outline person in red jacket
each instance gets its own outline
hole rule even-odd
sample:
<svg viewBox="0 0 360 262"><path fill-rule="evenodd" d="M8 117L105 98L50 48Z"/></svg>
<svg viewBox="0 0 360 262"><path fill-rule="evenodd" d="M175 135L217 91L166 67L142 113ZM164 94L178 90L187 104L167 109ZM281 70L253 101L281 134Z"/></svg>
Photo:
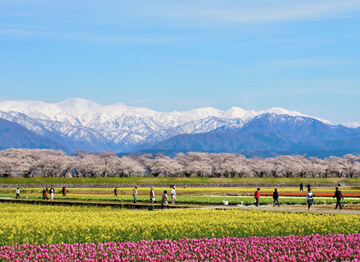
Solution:
<svg viewBox="0 0 360 262"><path fill-rule="evenodd" d="M255 191L254 195L255 201L256 199L255 206L259 206L260 191L260 188L257 188L257 191Z"/></svg>

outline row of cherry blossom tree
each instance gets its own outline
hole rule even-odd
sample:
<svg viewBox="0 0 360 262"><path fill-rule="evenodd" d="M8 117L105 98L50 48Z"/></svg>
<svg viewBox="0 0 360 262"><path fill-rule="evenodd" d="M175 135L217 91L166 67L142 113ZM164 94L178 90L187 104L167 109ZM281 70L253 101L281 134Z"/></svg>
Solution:
<svg viewBox="0 0 360 262"><path fill-rule="evenodd" d="M80 152L73 156L67 155L61 151L33 149L9 149L0 151L0 177L7 177L122 177L140 176L191 177L297 177L325 177L360 177L360 156L350 155L321 159L313 157L308 158L303 156L278 156L271 158L247 158L243 155L224 153L214 154L193 152L186 154L180 153L172 158L160 154L128 155L120 157L111 152L102 152L95 154Z"/></svg>

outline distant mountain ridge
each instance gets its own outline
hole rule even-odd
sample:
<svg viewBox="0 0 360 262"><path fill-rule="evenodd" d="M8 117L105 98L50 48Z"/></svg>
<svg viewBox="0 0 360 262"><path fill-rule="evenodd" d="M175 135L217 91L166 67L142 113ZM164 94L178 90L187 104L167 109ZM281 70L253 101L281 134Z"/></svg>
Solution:
<svg viewBox="0 0 360 262"><path fill-rule="evenodd" d="M234 152L254 156L254 151L259 155L268 156L286 153L287 154L306 154L316 156L332 152L344 153L360 153L360 134L359 130L339 125L330 125L313 118L307 117L297 117L286 115L262 114L243 124L224 126L207 133L190 135L188 134L178 135L164 141L158 143L151 148L155 151L169 151L184 152L190 151L211 152Z"/></svg>
<svg viewBox="0 0 360 262"><path fill-rule="evenodd" d="M111 150L117 152L132 152L140 150L163 151L255 152L259 151L278 152L282 151L291 152L297 152L333 150L360 150L360 129L358 124L336 125L322 119L305 115L298 112L277 108L257 112L236 107L223 111L213 108L202 108L181 112L158 112L145 108L130 107L123 104L105 106L83 99L75 98L56 103L46 103L39 101L0 101L0 118L23 127L24 138L31 135L26 130L42 139L48 148L62 148L67 152L78 150L84 150L94 152ZM12 147L9 139L0 142L0 147L5 148ZM37 147L38 142L31 144L23 144L29 147ZM9 124L6 122L0 122L0 128Z"/></svg>
<svg viewBox="0 0 360 262"><path fill-rule="evenodd" d="M51 140L45 138L33 132L18 124L2 119L0 119L0 150L11 148L29 148L33 149L37 148L41 149L45 149L49 148L58 150L61 149L65 151L69 151L67 148Z"/></svg>

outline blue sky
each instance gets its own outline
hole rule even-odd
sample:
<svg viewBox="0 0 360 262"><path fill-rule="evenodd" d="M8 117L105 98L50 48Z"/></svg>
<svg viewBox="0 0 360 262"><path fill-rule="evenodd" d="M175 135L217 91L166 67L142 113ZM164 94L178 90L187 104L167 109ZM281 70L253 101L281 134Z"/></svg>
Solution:
<svg viewBox="0 0 360 262"><path fill-rule="evenodd" d="M133 106L142 106L161 111L186 110L192 108L210 106L224 110L234 106L257 110L280 107L324 118L337 123L360 122L360 1L343 0L297 1L200 1L120 1L35 1L0 1L0 100L17 99L27 99L54 102L74 97L81 97L103 104L122 103Z"/></svg>

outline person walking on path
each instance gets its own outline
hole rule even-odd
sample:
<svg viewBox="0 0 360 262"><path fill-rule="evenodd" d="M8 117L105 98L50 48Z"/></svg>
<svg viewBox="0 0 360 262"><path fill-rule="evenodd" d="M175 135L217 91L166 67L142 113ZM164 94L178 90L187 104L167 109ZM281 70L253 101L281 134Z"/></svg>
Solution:
<svg viewBox="0 0 360 262"><path fill-rule="evenodd" d="M62 187L62 192L63 196L66 196L66 188L65 187L66 186Z"/></svg>
<svg viewBox="0 0 360 262"><path fill-rule="evenodd" d="M114 192L114 196L117 197L118 195L118 191L117 187L115 187Z"/></svg>
<svg viewBox="0 0 360 262"><path fill-rule="evenodd" d="M279 194L276 188L275 189L273 193L273 207L275 207L275 203L277 203L277 204L280 208L279 195Z"/></svg>
<svg viewBox="0 0 360 262"><path fill-rule="evenodd" d="M153 188L154 187L151 187L150 194L150 201L152 205L155 201L155 192Z"/></svg>
<svg viewBox="0 0 360 262"><path fill-rule="evenodd" d="M20 190L18 187L16 190L16 199L20 198Z"/></svg>
<svg viewBox="0 0 360 262"><path fill-rule="evenodd" d="M171 192L171 197L173 206L174 205L176 201L176 192L175 188L177 187L173 186Z"/></svg>
<svg viewBox="0 0 360 262"><path fill-rule="evenodd" d="M46 193L47 189L44 188L42 192L42 197L44 201L46 198Z"/></svg>
<svg viewBox="0 0 360 262"><path fill-rule="evenodd" d="M138 190L136 185L133 190L134 203L135 203L137 202L137 198Z"/></svg>
<svg viewBox="0 0 360 262"><path fill-rule="evenodd" d="M45 199L48 200L49 200L49 191L47 187L45 190Z"/></svg>
<svg viewBox="0 0 360 262"><path fill-rule="evenodd" d="M332 197L337 199L335 210L336 208L337 210L338 205L341 211L342 210L341 199L345 199L344 198L341 192L338 188L337 186L336 189L334 196Z"/></svg>
<svg viewBox="0 0 360 262"><path fill-rule="evenodd" d="M164 207L168 207L167 192L167 190L165 190L162 196L162 200L161 205L162 209L164 209Z"/></svg>
<svg viewBox="0 0 360 262"><path fill-rule="evenodd" d="M255 201L254 205L257 206L259 206L260 190L260 188L257 188L257 192L256 190L254 194Z"/></svg>
<svg viewBox="0 0 360 262"><path fill-rule="evenodd" d="M311 193L311 189L309 189L307 195L306 194L306 198L308 205L308 210L310 210L311 205L312 207L313 202L313 198L314 196L312 192Z"/></svg>
<svg viewBox="0 0 360 262"><path fill-rule="evenodd" d="M50 194L50 199L53 200L55 192L55 190L52 186L49 192Z"/></svg>
<svg viewBox="0 0 360 262"><path fill-rule="evenodd" d="M308 191L311 190L311 185L309 183L307 186Z"/></svg>
<svg viewBox="0 0 360 262"><path fill-rule="evenodd" d="M303 191L303 183L301 181L300 186L300 191Z"/></svg>

